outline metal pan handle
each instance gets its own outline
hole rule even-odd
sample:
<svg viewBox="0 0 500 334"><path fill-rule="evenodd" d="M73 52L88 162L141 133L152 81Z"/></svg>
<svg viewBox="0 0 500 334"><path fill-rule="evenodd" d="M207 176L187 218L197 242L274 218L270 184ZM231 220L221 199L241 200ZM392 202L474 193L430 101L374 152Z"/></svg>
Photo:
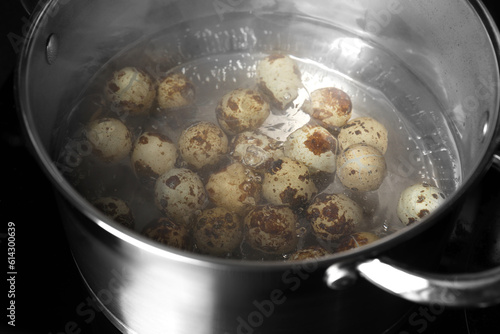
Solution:
<svg viewBox="0 0 500 334"><path fill-rule="evenodd" d="M328 286L333 289L341 289L349 285L358 274L383 290L413 302L436 304L448 306L473 306L484 307L500 303L500 268L471 274L447 275L437 275L420 272L411 272L387 260L374 259L355 264L350 268L342 267L342 265L333 265L327 269L325 279Z"/></svg>
<svg viewBox="0 0 500 334"><path fill-rule="evenodd" d="M500 268L467 274L453 274L439 275L405 269L400 265L388 259L371 259L350 265L340 264L334 264L327 269L325 276L326 284L333 289L343 289L349 286L360 276L382 289L407 300L419 303L426 303L457 307L465 306L480 307L495 305L500 303ZM500 154L494 154L493 159L493 167L500 171Z"/></svg>

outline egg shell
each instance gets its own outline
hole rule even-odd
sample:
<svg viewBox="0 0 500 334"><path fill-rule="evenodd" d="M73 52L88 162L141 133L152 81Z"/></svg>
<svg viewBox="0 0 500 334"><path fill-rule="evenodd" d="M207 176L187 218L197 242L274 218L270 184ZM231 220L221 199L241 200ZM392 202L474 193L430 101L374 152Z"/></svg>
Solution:
<svg viewBox="0 0 500 334"><path fill-rule="evenodd" d="M263 196L269 203L277 205L288 205L296 211L308 204L317 193L317 189L314 183L311 179L310 173L307 167L302 163L287 157L284 157L273 162L266 172L264 176L262 188Z"/></svg>
<svg viewBox="0 0 500 334"><path fill-rule="evenodd" d="M216 205L241 214L245 213L260 202L262 188L260 182L258 182L260 178L249 169L240 163L236 162L223 168L210 176L206 186L206 190L210 200Z"/></svg>
<svg viewBox="0 0 500 334"><path fill-rule="evenodd" d="M445 194L438 188L425 183L418 183L420 184L415 184L405 189L401 194L398 202L397 211L398 218L406 225L409 225L420 221L429 215L445 202Z"/></svg>
<svg viewBox="0 0 500 334"><path fill-rule="evenodd" d="M377 241L379 238L378 236L372 233L368 232L357 232L359 233L354 233L348 236L343 237L340 241L340 243L336 250L337 252L341 252L361 247Z"/></svg>
<svg viewBox="0 0 500 334"><path fill-rule="evenodd" d="M338 155L337 164L337 175L342 184L346 187L354 191L359 191L364 192L377 190L382 183L386 175L386 163L383 154L377 149L371 146L364 144L355 144L344 150Z"/></svg>
<svg viewBox="0 0 500 334"><path fill-rule="evenodd" d="M245 240L254 249L270 254L283 254L291 252L295 250L298 243L298 239L296 231L297 217L291 209L286 206L263 205L255 208L246 215L244 222Z"/></svg>
<svg viewBox="0 0 500 334"><path fill-rule="evenodd" d="M87 139L92 144L92 154L101 160L107 163L114 163L119 161L129 155L132 147L132 135L128 128L119 120L114 118L99 118L90 122L86 128L85 134Z"/></svg>
<svg viewBox="0 0 500 334"><path fill-rule="evenodd" d="M147 183L153 182L161 175L174 167L176 161L178 156L175 144L165 135L153 132L145 132L136 140L131 156L131 162L135 173L139 179Z"/></svg>
<svg viewBox="0 0 500 334"><path fill-rule="evenodd" d="M234 135L243 132L243 131L254 130L261 126L270 114L270 106L263 98L260 93L251 89L236 89L224 95L216 107L216 116L220 126L229 135Z"/></svg>
<svg viewBox="0 0 500 334"><path fill-rule="evenodd" d="M342 237L350 234L354 232L356 227L360 224L363 218L363 208L357 203L343 194L321 194L316 197L311 205L307 208L306 213L307 217L310 222L313 232L319 239L329 242L338 240Z"/></svg>
<svg viewBox="0 0 500 334"><path fill-rule="evenodd" d="M113 220L122 225L133 230L135 223L134 217L131 210L129 206L126 202L119 198L114 196L107 197L103 197L99 198L92 203L97 209Z"/></svg>
<svg viewBox="0 0 500 334"><path fill-rule="evenodd" d="M312 107L305 110L317 121L323 126L328 129L333 129L338 128L346 124L351 117L352 113L352 103L348 94L340 89L333 87L325 87L313 91L310 96L311 98Z"/></svg>
<svg viewBox="0 0 500 334"><path fill-rule="evenodd" d="M148 113L156 97L156 89L154 83L148 74L134 67L126 67L114 72L110 80L106 83L105 90L105 95L107 99L111 104L114 110L121 113L128 113L132 115L143 115Z"/></svg>
<svg viewBox="0 0 500 334"><path fill-rule="evenodd" d="M243 226L240 217L235 213L220 207L215 207L203 211L200 215L196 217L196 221L193 227L193 234L194 240L199 250L203 253L216 256L224 256L236 249L241 244L243 237Z"/></svg>
<svg viewBox="0 0 500 334"><path fill-rule="evenodd" d="M191 242L188 229L184 225L177 222L168 217L161 217L152 221L145 226L141 233L148 238L152 240L168 246L184 250L189 250Z"/></svg>
<svg viewBox="0 0 500 334"><path fill-rule="evenodd" d="M309 247L298 250L289 256L289 261L296 261L305 260L318 259L329 254L327 250L320 246L309 246Z"/></svg>
<svg viewBox="0 0 500 334"><path fill-rule="evenodd" d="M303 163L310 168L312 172L320 171L330 173L334 173L336 169L337 140L328 130L318 125L307 124L289 135L284 144L284 152L285 156L292 158Z"/></svg>
<svg viewBox="0 0 500 334"><path fill-rule="evenodd" d="M370 117L361 117L352 120L343 126L338 136L339 143L342 149L345 149L355 144L363 143L377 148L382 154L386 153L388 145L388 132L384 125Z"/></svg>
<svg viewBox="0 0 500 334"><path fill-rule="evenodd" d="M185 161L192 166L197 169L218 163L223 156L228 153L228 139L225 133L215 124L203 121L194 124L184 130L181 134L178 142L180 154Z"/></svg>
<svg viewBox="0 0 500 334"><path fill-rule="evenodd" d="M276 140L258 132L254 131L246 131L235 136L231 142L231 147L232 157L237 161L242 163L250 168L261 169L269 167L270 163L275 160L284 157L284 153L280 143Z"/></svg>
<svg viewBox="0 0 500 334"><path fill-rule="evenodd" d="M207 198L203 184L199 176L191 170L183 168L174 168L161 175L157 180L155 184L155 204L162 213L173 218L174 220L188 224L191 217L197 210L202 210L205 204Z"/></svg>
<svg viewBox="0 0 500 334"><path fill-rule="evenodd" d="M282 54L273 54L266 57L257 64L256 73L257 71L257 83L260 90L270 101L273 106L281 110L283 110L298 97L298 91L302 86L300 70L294 60L287 56Z"/></svg>
<svg viewBox="0 0 500 334"><path fill-rule="evenodd" d="M161 109L168 109L185 107L194 103L195 99L195 86L183 73L171 73L162 80L158 85L158 91L157 96L158 104Z"/></svg>

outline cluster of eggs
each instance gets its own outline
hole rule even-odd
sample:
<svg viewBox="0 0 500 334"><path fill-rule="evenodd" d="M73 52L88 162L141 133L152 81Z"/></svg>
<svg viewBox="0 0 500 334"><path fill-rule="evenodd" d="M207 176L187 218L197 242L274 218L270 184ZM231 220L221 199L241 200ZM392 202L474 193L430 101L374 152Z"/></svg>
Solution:
<svg viewBox="0 0 500 334"><path fill-rule="evenodd" d="M85 133L95 156L107 163L114 163L128 157L133 171L142 184L153 191L155 204L162 216L145 226L141 233L154 240L181 249L195 249L202 253L225 257L243 244L262 254L286 255L291 260L310 258L363 246L378 239L374 233L360 230L364 217L363 207L344 193L324 193L315 180L316 175L328 175L331 181L336 177L345 188L355 192L377 191L385 178L387 168L384 156L388 146L388 131L382 124L370 117L352 118L351 98L343 90L333 87L320 88L310 94L311 106L302 110L311 115L311 121L293 132L282 143L258 131L273 109L284 110L294 101L302 84L300 71L293 59L280 53L266 56L257 64L255 89L237 88L220 97L214 112L218 123L199 121L184 128L175 143L163 132L145 131L135 138L119 117L100 117L88 123ZM163 110L178 110L195 103L195 86L182 73L172 73L157 82L136 67L126 67L114 73L105 86L105 95L109 105L122 114L142 117L149 114L154 104ZM439 189L426 184L418 184L401 193L397 213L403 223L409 224L420 220L442 203L444 197ZM95 206L113 219L129 227L134 228L133 215L125 202L115 197L106 197L94 202ZM299 248L300 241L306 235L318 242Z"/></svg>

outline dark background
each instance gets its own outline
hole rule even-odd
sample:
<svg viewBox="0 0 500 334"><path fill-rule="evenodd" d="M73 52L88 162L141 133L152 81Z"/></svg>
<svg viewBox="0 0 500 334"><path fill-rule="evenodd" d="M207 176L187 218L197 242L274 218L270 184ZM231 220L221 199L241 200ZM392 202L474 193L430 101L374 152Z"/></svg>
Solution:
<svg viewBox="0 0 500 334"><path fill-rule="evenodd" d="M91 321L78 315L75 310L82 303L88 304L88 309L93 307L73 262L57 211L54 207L54 193L49 183L26 148L17 116L13 87L13 73L20 41L18 36L23 36L29 17L17 0L0 1L0 46L0 123L1 171L0 178L2 182L0 197L0 278L0 333L112 333L116 332L96 309L96 318ZM492 307L480 310L464 309L447 309L431 316L425 325L408 325L408 319L402 319L402 325L394 332L420 333L496 333L500 327L500 307ZM14 222L16 226L16 311L15 328L6 326L7 320L7 264L6 235L8 222ZM483 204L477 220L489 220L500 221L500 209L496 203L500 203L500 172L490 171L478 189L477 196L481 196ZM486 239L479 234L477 248L467 255L467 260L473 270L488 266L480 242ZM456 243L450 242L449 251L452 257L460 252ZM497 0L484 1L496 18L498 14L493 6ZM443 266L453 266L453 260L443 260ZM420 306L415 306L415 312L420 312ZM477 233L489 233L482 230Z"/></svg>

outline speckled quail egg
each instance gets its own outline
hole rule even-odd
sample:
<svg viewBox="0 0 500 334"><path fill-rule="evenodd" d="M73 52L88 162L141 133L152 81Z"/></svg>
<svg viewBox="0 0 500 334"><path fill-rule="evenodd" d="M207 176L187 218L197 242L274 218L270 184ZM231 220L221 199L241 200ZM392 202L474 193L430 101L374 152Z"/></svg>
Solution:
<svg viewBox="0 0 500 334"><path fill-rule="evenodd" d="M114 163L128 156L132 147L132 135L128 128L119 120L114 118L99 118L90 122L86 128L85 133L87 140L92 144L92 154L107 163Z"/></svg>
<svg viewBox="0 0 500 334"><path fill-rule="evenodd" d="M331 129L337 128L345 125L352 115L352 104L349 95L340 89L332 87L328 87L322 88L316 90L311 93L311 99L312 107L304 110L307 112L317 121L326 128Z"/></svg>
<svg viewBox="0 0 500 334"><path fill-rule="evenodd" d="M308 168L302 163L287 157L284 157L273 162L264 175L262 190L263 196L269 203L278 205L283 204L291 206L294 210L298 210L308 204L317 193L317 189L314 183L311 179Z"/></svg>
<svg viewBox="0 0 500 334"><path fill-rule="evenodd" d="M113 108L117 108L120 113L128 113L132 115L142 115L148 113L155 99L156 93L156 89L154 84L150 77L144 72L134 67L126 67L114 72L111 79L106 83L105 90L106 99L111 102Z"/></svg>
<svg viewBox="0 0 500 334"><path fill-rule="evenodd" d="M353 249L367 245L379 239L378 235L368 232L357 232L359 233L354 233L348 236L343 237L340 241L340 243L336 250L338 252L346 251L352 249Z"/></svg>
<svg viewBox="0 0 500 334"><path fill-rule="evenodd" d="M235 213L220 207L217 207L205 210L196 218L193 228L193 235L197 248L203 253L218 256L223 256L231 252L241 244L243 237L243 227L240 217Z"/></svg>
<svg viewBox="0 0 500 334"><path fill-rule="evenodd" d="M136 141L131 156L131 163L137 177L142 181L148 184L154 183L158 177L167 171L173 168L178 156L175 144L166 136L162 134L153 132L144 132Z"/></svg>
<svg viewBox="0 0 500 334"><path fill-rule="evenodd" d="M345 149L354 144L363 143L375 147L383 154L385 154L388 146L388 133L386 127L374 119L369 117L361 117L352 120L343 126L338 136L339 143L341 148Z"/></svg>
<svg viewBox="0 0 500 334"><path fill-rule="evenodd" d="M291 209L286 206L263 205L265 206L258 206L248 213L244 219L245 240L254 249L270 254L282 254L291 252L295 250L298 243L298 239L296 231L297 218Z"/></svg>
<svg viewBox="0 0 500 334"><path fill-rule="evenodd" d="M327 250L320 246L311 246L298 250L292 254L289 258L289 261L296 261L312 259L318 259L324 256L329 254Z"/></svg>
<svg viewBox="0 0 500 334"><path fill-rule="evenodd" d="M360 224L363 218L363 210L361 206L350 198L343 194L319 194L307 209L306 213L307 217L310 222L313 232L317 238L326 241L337 241L342 237L350 234L354 232L356 227Z"/></svg>
<svg viewBox="0 0 500 334"><path fill-rule="evenodd" d="M254 131L247 131L241 133L234 137L231 143L231 147L232 157L236 160L251 168L258 169L268 168L272 161L283 157L284 153L280 143L276 140L258 132Z"/></svg>
<svg viewBox="0 0 500 334"><path fill-rule="evenodd" d="M293 101L298 97L298 90L302 87L301 74L295 61L286 55L278 54L273 54L266 57L257 64L257 83L259 88L262 92L270 101L272 105L279 109L283 110Z"/></svg>
<svg viewBox="0 0 500 334"><path fill-rule="evenodd" d="M206 185L206 190L210 200L216 205L241 214L248 212L249 209L259 203L261 196L261 190L260 177L252 172L252 171L240 163L235 162L212 174L209 179Z"/></svg>
<svg viewBox="0 0 500 334"><path fill-rule="evenodd" d="M243 131L254 130L261 126L270 114L270 106L263 98L260 93L251 89L236 89L224 95L216 107L216 116L220 126L228 135L234 135L243 132Z"/></svg>
<svg viewBox="0 0 500 334"><path fill-rule="evenodd" d="M142 234L148 238L157 242L179 249L186 250L190 248L191 241L189 235L189 231L184 225L173 220L169 217L161 217L152 221L143 228Z"/></svg>
<svg viewBox="0 0 500 334"><path fill-rule="evenodd" d="M225 133L215 124L203 121L194 124L184 130L181 134L178 142L180 154L184 160L195 168L199 169L205 166L216 164L228 151L228 139Z"/></svg>
<svg viewBox="0 0 500 334"><path fill-rule="evenodd" d="M346 187L354 191L359 191L364 192L377 190L382 183L386 175L386 163L383 154L377 149L371 146L364 144L354 144L343 151L338 155L337 164L337 175L342 184Z"/></svg>
<svg viewBox="0 0 500 334"><path fill-rule="evenodd" d="M191 216L198 210L203 209L207 198L203 184L199 176L191 170L183 168L174 168L161 175L157 180L155 184L155 204L164 214L171 217L177 221L188 223Z"/></svg>
<svg viewBox="0 0 500 334"><path fill-rule="evenodd" d="M421 183L410 186L401 193L397 208L397 214L399 218L406 226L416 222L420 221L438 208L445 200L445 194L438 188L425 183Z"/></svg>
<svg viewBox="0 0 500 334"><path fill-rule="evenodd" d="M191 105L195 99L195 87L191 81L186 76L181 73L171 73L158 84L158 91L157 96L158 104L161 109L168 109L185 107Z"/></svg>
<svg viewBox="0 0 500 334"><path fill-rule="evenodd" d="M292 158L303 163L310 168L312 172L319 171L330 173L335 173L336 167L337 139L324 128L318 125L307 124L289 135L284 144L284 150L285 156Z"/></svg>
<svg viewBox="0 0 500 334"><path fill-rule="evenodd" d="M103 197L99 198L92 203L96 208L107 216L125 227L133 229L135 224L134 217L130 208L126 202L119 198L112 196L107 197Z"/></svg>

